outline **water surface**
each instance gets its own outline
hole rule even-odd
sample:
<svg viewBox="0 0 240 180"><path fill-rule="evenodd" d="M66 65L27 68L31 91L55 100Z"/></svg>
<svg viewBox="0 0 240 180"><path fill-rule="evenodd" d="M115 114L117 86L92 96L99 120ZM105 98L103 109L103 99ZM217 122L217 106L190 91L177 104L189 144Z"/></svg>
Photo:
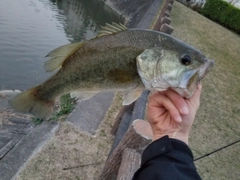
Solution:
<svg viewBox="0 0 240 180"><path fill-rule="evenodd" d="M18 89L23 90L39 84L46 80L51 74L44 72L43 65L46 60L45 56L52 50L62 45L73 42L89 39L95 36L97 31L106 23L115 22L123 22L123 19L107 6L99 0L60 0L56 1L44 0L0 0L0 89Z"/></svg>

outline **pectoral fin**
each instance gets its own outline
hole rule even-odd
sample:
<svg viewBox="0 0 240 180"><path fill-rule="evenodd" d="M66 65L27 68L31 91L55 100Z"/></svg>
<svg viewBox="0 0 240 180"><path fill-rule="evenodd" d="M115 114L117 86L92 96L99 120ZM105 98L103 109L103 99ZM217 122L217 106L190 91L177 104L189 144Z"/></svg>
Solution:
<svg viewBox="0 0 240 180"><path fill-rule="evenodd" d="M139 98L142 92L142 90L133 90L135 91L131 91L126 94L124 98L124 100L122 104L123 105L129 105L135 101Z"/></svg>
<svg viewBox="0 0 240 180"><path fill-rule="evenodd" d="M87 91L89 92L85 91L84 92L82 91L78 91L70 93L71 98L76 98L80 101L83 101L89 99L98 93L100 92L96 91Z"/></svg>

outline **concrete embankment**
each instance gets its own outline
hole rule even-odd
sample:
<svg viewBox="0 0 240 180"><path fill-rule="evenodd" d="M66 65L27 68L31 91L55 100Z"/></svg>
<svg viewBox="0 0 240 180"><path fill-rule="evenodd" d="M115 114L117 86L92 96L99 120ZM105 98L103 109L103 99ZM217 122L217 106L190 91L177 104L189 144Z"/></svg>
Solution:
<svg viewBox="0 0 240 180"><path fill-rule="evenodd" d="M147 28L154 29L154 28L157 24L156 22L161 20L162 17L167 16L169 17L169 13L171 10L171 5L168 6L169 3L172 4L174 0L148 0L150 1L142 0L128 0L124 1L118 0L107 0L106 3L107 4L126 19L126 25L130 28Z"/></svg>

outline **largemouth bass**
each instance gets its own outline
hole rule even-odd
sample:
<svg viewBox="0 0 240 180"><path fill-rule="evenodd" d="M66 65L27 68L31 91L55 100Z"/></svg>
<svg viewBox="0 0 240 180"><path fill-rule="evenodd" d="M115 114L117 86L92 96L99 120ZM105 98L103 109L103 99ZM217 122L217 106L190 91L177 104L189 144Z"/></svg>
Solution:
<svg viewBox="0 0 240 180"><path fill-rule="evenodd" d="M17 111L32 114L39 118L46 119L52 114L54 105L57 98L64 94L71 92L82 92L83 99L89 98L101 91L129 91L123 103L125 105L129 104L135 101L145 89L161 91L171 88L184 97L189 98L194 92L199 81L207 74L214 64L212 60L208 60L201 52L181 41L169 35L157 31L141 29L127 29L124 25L114 24L107 24L102 30L98 36L87 41L70 44L62 46L51 52L46 56L52 58L45 63L45 71L50 72L60 69L53 76L43 83L24 92L9 101L11 106Z"/></svg>

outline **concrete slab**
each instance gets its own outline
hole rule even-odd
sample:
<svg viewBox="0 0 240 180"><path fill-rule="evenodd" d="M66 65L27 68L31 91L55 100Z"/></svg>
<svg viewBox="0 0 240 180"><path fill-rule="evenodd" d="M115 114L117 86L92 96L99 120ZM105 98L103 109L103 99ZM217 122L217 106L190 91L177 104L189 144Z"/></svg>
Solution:
<svg viewBox="0 0 240 180"><path fill-rule="evenodd" d="M239 180L240 176L240 156L239 152L240 146L240 142L237 143L229 147L222 149L222 150L202 159L195 161L195 164L197 168L200 175L201 175L202 179L217 180Z"/></svg>
<svg viewBox="0 0 240 180"><path fill-rule="evenodd" d="M98 127L101 122L102 121L112 102L113 96L114 98L114 93L110 92L101 92L96 95L92 98L84 101L79 102L73 111L69 116L67 119L68 122L82 131L86 132L93 135L95 134Z"/></svg>
<svg viewBox="0 0 240 180"><path fill-rule="evenodd" d="M30 132L33 127L34 129L34 124L33 124L30 116L28 115L14 112L12 109L0 109L0 161L15 145L16 144Z"/></svg>
<svg viewBox="0 0 240 180"><path fill-rule="evenodd" d="M58 128L58 123L56 122L45 122L33 129L20 141L0 160L0 174L1 180L8 180L12 179L15 175L17 175L24 166L28 159L41 149L41 148L45 143L55 132Z"/></svg>
<svg viewBox="0 0 240 180"><path fill-rule="evenodd" d="M2 120L2 124L0 128L0 161L15 145L16 144L29 133L34 126L31 120L25 117L23 118L15 117L11 116L13 117L9 117L3 121ZM0 115L2 114L1 112Z"/></svg>

